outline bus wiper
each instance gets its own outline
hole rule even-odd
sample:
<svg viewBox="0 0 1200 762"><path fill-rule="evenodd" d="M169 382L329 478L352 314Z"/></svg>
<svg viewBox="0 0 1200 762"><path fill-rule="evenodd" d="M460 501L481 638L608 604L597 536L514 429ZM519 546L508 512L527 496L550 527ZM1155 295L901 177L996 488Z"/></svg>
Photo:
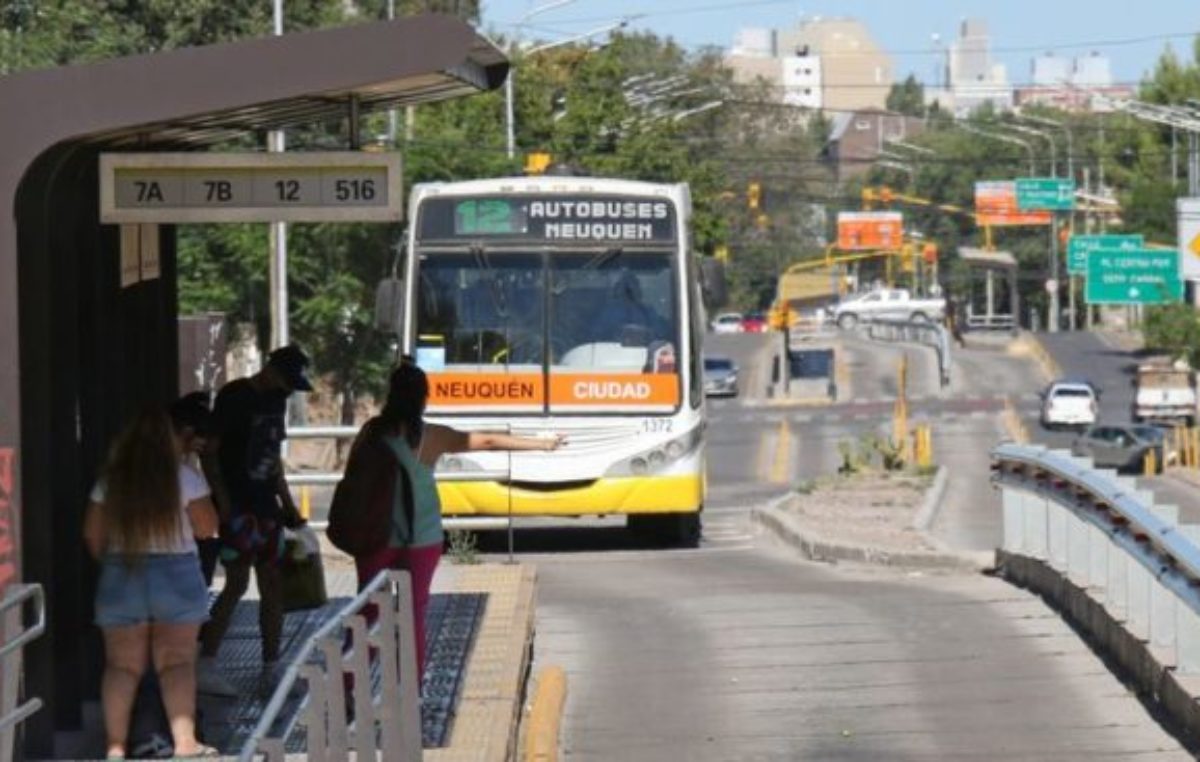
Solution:
<svg viewBox="0 0 1200 762"><path fill-rule="evenodd" d="M605 250L605 251L595 256L585 264L583 269L597 269L603 267L614 259L622 255L624 250L620 247L614 247Z"/></svg>
<svg viewBox="0 0 1200 762"><path fill-rule="evenodd" d="M483 272L483 279L487 286L487 290L493 302L497 315L505 320L509 317L506 296L503 288L496 276L485 248L479 244L471 246L470 251L478 270Z"/></svg>

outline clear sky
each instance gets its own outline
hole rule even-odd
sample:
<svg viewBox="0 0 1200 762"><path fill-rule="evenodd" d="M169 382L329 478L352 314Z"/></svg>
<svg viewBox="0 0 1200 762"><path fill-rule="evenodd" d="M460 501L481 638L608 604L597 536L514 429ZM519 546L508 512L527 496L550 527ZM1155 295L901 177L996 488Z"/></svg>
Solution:
<svg viewBox="0 0 1200 762"><path fill-rule="evenodd" d="M547 40L560 39L592 30L625 15L646 14L630 26L670 37L687 46L712 45L728 47L740 27L784 27L793 25L803 16L852 16L865 22L879 45L893 54L897 77L913 73L922 81L932 81L935 69L932 35L937 33L945 44L957 36L962 17L985 19L989 26L994 59L1007 64L1010 81L1019 84L1030 80L1030 60L1049 50L1062 57L1085 55L1094 50L1111 58L1115 80L1136 83L1152 66L1168 42L1180 53L1190 55L1192 34L1200 33L1200 0L741 0L574 0L563 6L535 16L521 36ZM484 29L509 36L522 15L553 0L483 0Z"/></svg>

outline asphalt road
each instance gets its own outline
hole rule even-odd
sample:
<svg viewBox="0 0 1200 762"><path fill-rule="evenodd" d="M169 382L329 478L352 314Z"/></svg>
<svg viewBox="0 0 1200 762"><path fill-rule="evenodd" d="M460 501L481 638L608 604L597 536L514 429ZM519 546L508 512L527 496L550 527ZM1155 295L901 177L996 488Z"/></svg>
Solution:
<svg viewBox="0 0 1200 762"><path fill-rule="evenodd" d="M829 408L780 408L759 399L752 366L762 350L760 337L734 336L709 343L708 352L730 354L743 366L749 396L712 403L709 434L710 496L701 548L681 550L648 547L616 526L520 528L516 533L517 556L537 564L539 577L536 667L555 663L567 669L569 688L563 731L563 758L591 760L727 760L1188 759L1173 739L1163 732L1068 627L1036 598L989 577L937 576L804 563L753 531L748 507L799 480L836 470L837 443L888 425L897 355L908 350L849 341L843 352L854 377L851 398ZM995 531L972 526L979 514L996 518L987 481L987 449L999 436L996 421L1004 399L1030 371L994 350L980 349L962 367L981 377L944 393L930 385L919 356L910 360L914 415L931 420L948 457L958 457L964 499L944 513L949 535ZM499 550L504 536L494 532L485 541L485 550Z"/></svg>
<svg viewBox="0 0 1200 762"><path fill-rule="evenodd" d="M1059 364L1065 377L1088 379L1101 390L1099 422L1129 422L1134 396L1133 378L1138 361L1137 354L1110 344L1098 334L1080 331L1038 335L1043 345ZM1190 523L1200 523L1200 490L1185 482L1168 474L1154 477L1138 477L1138 483L1155 494L1158 503L1179 506L1181 520ZM1069 449L1077 433L1043 430L1037 422L1037 409L1028 409L1025 421L1034 441L1053 447Z"/></svg>

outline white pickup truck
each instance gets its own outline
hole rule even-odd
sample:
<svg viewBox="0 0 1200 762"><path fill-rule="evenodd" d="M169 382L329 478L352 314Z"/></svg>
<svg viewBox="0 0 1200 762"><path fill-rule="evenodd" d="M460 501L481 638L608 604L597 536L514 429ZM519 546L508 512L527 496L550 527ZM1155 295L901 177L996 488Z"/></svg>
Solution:
<svg viewBox="0 0 1200 762"><path fill-rule="evenodd" d="M861 320L881 319L902 320L917 322L941 321L945 313L945 300L941 298L913 298L909 290L899 289L879 289L844 300L832 309L831 317L838 327L844 330L852 329Z"/></svg>
<svg viewBox="0 0 1200 762"><path fill-rule="evenodd" d="M1157 422L1178 422L1193 425L1197 414L1197 395L1195 374L1185 361L1175 362L1160 360L1143 364L1138 367L1135 381L1136 391L1133 415L1134 421Z"/></svg>

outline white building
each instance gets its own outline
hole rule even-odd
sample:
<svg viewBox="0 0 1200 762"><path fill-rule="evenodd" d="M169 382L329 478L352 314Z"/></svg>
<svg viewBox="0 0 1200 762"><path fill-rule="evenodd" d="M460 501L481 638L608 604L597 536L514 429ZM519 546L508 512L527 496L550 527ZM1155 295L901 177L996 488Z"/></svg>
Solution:
<svg viewBox="0 0 1200 762"><path fill-rule="evenodd" d="M1032 84L1037 87L1060 86L1071 79L1072 72L1072 63L1069 59L1058 57L1048 54L1034 58L1032 65Z"/></svg>
<svg viewBox="0 0 1200 762"><path fill-rule="evenodd" d="M776 33L774 29L760 28L742 28L735 33L734 41L730 51L730 56L749 57L761 57L772 58L776 56Z"/></svg>
<svg viewBox="0 0 1200 762"><path fill-rule="evenodd" d="M822 89L822 69L820 56L810 55L808 56L785 56L780 58L782 72L781 85L783 89L783 102L790 105L814 109L821 109L823 104Z"/></svg>
<svg viewBox="0 0 1200 762"><path fill-rule="evenodd" d="M938 103L941 108L951 111L957 116L965 116L988 103L999 111L1011 110L1014 103L1013 86L1009 83L1005 65L992 60L988 30L985 22L977 19L964 19L960 26L959 37L948 45L946 67L948 78L947 87L926 89L926 104Z"/></svg>
<svg viewBox="0 0 1200 762"><path fill-rule="evenodd" d="M733 72L735 82L748 83L764 80L777 89L780 102L803 107L848 111L865 108L883 109L892 81L891 59L876 44L865 25L855 19L814 17L788 29L773 30L757 28L745 28L738 31L725 63Z"/></svg>

